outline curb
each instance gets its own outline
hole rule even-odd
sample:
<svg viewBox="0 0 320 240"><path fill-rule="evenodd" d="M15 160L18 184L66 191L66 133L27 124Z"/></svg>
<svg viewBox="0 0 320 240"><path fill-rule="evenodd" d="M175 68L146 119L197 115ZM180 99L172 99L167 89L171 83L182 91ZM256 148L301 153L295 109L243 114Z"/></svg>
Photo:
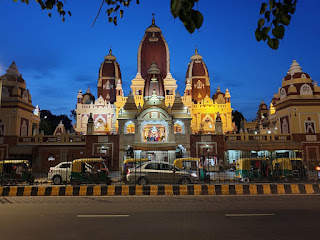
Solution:
<svg viewBox="0 0 320 240"><path fill-rule="evenodd" d="M17 186L7 187L0 187L0 196L132 196L151 195L155 196L168 195L260 195L283 194L320 194L320 184L251 184L249 185L152 185L148 186L132 185L115 186L111 185L99 186L39 186L37 187L27 186L15 187Z"/></svg>

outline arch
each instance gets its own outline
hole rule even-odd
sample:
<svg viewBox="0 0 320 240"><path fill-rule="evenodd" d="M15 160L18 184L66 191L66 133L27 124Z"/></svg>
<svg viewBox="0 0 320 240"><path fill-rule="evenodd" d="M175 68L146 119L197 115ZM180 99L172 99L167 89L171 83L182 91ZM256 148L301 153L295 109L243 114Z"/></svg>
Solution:
<svg viewBox="0 0 320 240"><path fill-rule="evenodd" d="M313 95L313 92L310 86L311 85L305 84L303 84L300 89L300 95Z"/></svg>
<svg viewBox="0 0 320 240"><path fill-rule="evenodd" d="M7 97L8 99L9 95L9 92L7 88L6 87L2 87L2 97Z"/></svg>
<svg viewBox="0 0 320 240"><path fill-rule="evenodd" d="M88 119L88 115L87 114L83 114L81 122L81 126L82 128L86 128L87 127Z"/></svg>
<svg viewBox="0 0 320 240"><path fill-rule="evenodd" d="M214 130L214 124L215 122L213 118L208 114L206 114L206 116L201 120L203 121L201 121L205 130Z"/></svg>
<svg viewBox="0 0 320 240"><path fill-rule="evenodd" d="M144 120L148 119L152 120L148 117L148 113L152 112L156 112L160 113L160 117L162 113L162 115L164 115L165 120L170 120L172 119L170 115L166 111L161 108L151 108L144 110L138 117L137 119L140 120Z"/></svg>
<svg viewBox="0 0 320 240"><path fill-rule="evenodd" d="M144 121L141 125L141 141L144 142L156 141L163 142L167 142L169 130L168 124L166 121L162 120L151 120L147 121Z"/></svg>
<svg viewBox="0 0 320 240"><path fill-rule="evenodd" d="M127 134L135 134L135 125L133 121L131 120L130 120L126 122L124 126L124 133Z"/></svg>
<svg viewBox="0 0 320 240"><path fill-rule="evenodd" d="M23 93L22 98L23 99L21 100L28 101L28 92L25 90Z"/></svg>
<svg viewBox="0 0 320 240"><path fill-rule="evenodd" d="M283 87L280 91L280 99L284 99L283 98L287 97L286 91Z"/></svg>
<svg viewBox="0 0 320 240"><path fill-rule="evenodd" d="M177 134L181 133L179 134L185 134L185 126L184 122L180 121L182 120L177 120L176 122L175 120L174 127L174 133L179 133Z"/></svg>

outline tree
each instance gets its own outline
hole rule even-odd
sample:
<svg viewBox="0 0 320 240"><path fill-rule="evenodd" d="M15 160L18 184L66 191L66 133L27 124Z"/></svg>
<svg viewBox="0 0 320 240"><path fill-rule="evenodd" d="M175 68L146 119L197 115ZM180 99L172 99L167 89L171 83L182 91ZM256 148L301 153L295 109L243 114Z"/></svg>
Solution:
<svg viewBox="0 0 320 240"><path fill-rule="evenodd" d="M72 120L66 115L57 115L59 116L54 115L48 110L41 110L40 113L40 131L42 131L43 130L45 135L52 135L60 122L61 120L64 125L66 130L72 130Z"/></svg>
<svg viewBox="0 0 320 240"><path fill-rule="evenodd" d="M285 26L289 25L291 18L294 13L296 8L297 0L270 0L266 2L262 2L260 13L262 16L258 21L258 26L255 32L256 41L266 41L269 47L276 50L279 46L279 39L284 38ZM193 33L196 29L200 29L203 23L204 18L201 12L197 10L200 0L170 0L170 11L174 18L178 18L182 22L189 33ZM124 12L124 8L129 7L133 0L102 0L98 13L92 25L93 26L102 9L105 4L109 6L106 11L108 17L108 21L117 26L118 16L122 19ZM56 6L58 14L62 17L62 21L65 21L65 16L67 12L71 17L71 11L65 11L63 2L67 3L66 0L62 1L56 0L36 0L40 5L42 10L51 10ZM30 0L19 0L24 3L28 4ZM136 4L140 4L140 0L135 0ZM51 11L47 14L51 17ZM18 0L13 0L17 2Z"/></svg>
<svg viewBox="0 0 320 240"><path fill-rule="evenodd" d="M233 120L231 121L235 122L235 124L237 127L237 131L238 133L241 127L241 122L244 118L244 117L242 113L236 110L234 111L232 111Z"/></svg>

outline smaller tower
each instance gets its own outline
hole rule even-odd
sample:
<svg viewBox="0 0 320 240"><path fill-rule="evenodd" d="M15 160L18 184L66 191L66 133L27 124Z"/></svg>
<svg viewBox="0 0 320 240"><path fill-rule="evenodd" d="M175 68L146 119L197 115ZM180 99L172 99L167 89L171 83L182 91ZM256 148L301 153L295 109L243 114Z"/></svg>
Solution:
<svg viewBox="0 0 320 240"><path fill-rule="evenodd" d="M223 134L223 126L221 118L219 113L218 111L215 123L215 133L219 135Z"/></svg>
<svg viewBox="0 0 320 240"><path fill-rule="evenodd" d="M90 113L90 115L88 119L87 130L87 135L93 135L94 133L94 121L92 115L92 113Z"/></svg>
<svg viewBox="0 0 320 240"><path fill-rule="evenodd" d="M197 103L198 102L202 100L207 96L210 96L210 84L208 71L206 66L201 55L198 54L198 50L196 48L195 50L195 54L189 59L191 60L189 64L188 63L188 67L186 75L186 83L189 81L191 85L192 98L193 102Z"/></svg>

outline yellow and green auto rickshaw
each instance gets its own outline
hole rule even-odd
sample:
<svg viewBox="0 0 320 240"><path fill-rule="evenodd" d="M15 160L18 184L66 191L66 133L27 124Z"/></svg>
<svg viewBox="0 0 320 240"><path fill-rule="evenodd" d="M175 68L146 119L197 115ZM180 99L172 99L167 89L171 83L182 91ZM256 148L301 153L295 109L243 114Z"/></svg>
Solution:
<svg viewBox="0 0 320 240"><path fill-rule="evenodd" d="M248 182L253 180L257 180L268 179L271 177L271 172L268 166L268 159L264 158L240 158L236 163L236 169L235 178L239 180L244 182Z"/></svg>
<svg viewBox="0 0 320 240"><path fill-rule="evenodd" d="M77 159L72 162L70 181L72 185L78 185L84 183L105 183L109 186L112 182L111 178L108 176L109 172L105 160L101 158L83 158L81 159Z"/></svg>
<svg viewBox="0 0 320 240"><path fill-rule="evenodd" d="M274 160L273 159L272 165L273 169L272 171L272 175L273 179L282 179L286 180L293 179L299 179L301 180L306 178L307 177L307 173L305 167L303 166L303 162L302 158L279 158Z"/></svg>
<svg viewBox="0 0 320 240"><path fill-rule="evenodd" d="M122 167L121 176L121 180L126 183L127 182L126 178L127 172L128 174L128 169L133 168L139 167L142 164L148 161L149 161L149 159L143 158L144 159L136 158L128 158L124 160Z"/></svg>
<svg viewBox="0 0 320 240"><path fill-rule="evenodd" d="M32 174L30 163L28 160L0 160L0 182L3 184L12 184L26 182L33 185L35 177Z"/></svg>
<svg viewBox="0 0 320 240"><path fill-rule="evenodd" d="M173 165L178 168L181 169L186 170L186 171L195 173L199 176L199 180L204 181L208 181L210 180L210 176L204 169L202 164L201 163L200 158L178 158L174 160Z"/></svg>

